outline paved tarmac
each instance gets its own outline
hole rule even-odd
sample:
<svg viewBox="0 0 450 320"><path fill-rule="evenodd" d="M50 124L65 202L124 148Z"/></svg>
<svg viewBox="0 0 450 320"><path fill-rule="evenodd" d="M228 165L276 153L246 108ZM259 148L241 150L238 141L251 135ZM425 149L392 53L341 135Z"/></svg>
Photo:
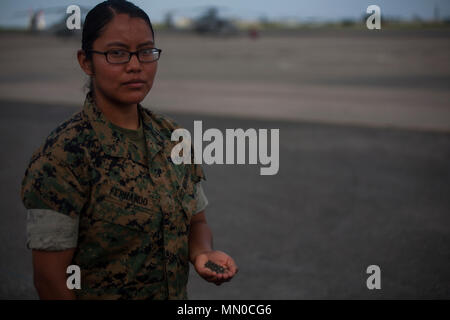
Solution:
<svg viewBox="0 0 450 320"><path fill-rule="evenodd" d="M208 180L205 184L205 191L210 203L206 215L214 233L215 247L233 255L241 270L233 281L218 287L205 282L193 272L188 288L191 299L330 299L450 298L450 58L450 30L383 30L379 31L359 30L305 30L300 32L263 34L256 41L243 37L222 38L200 37L188 34L156 32L156 44L163 49L154 86L143 105L164 112L191 130L194 120L203 120L203 128L217 128L224 132L226 128L280 129L280 170L276 176L260 176L260 165L204 165ZM81 40L15 33L0 33L0 138L2 154L0 161L0 220L0 299L33 299L37 297L32 285L31 256L25 245L25 211L19 198L20 184L31 154L57 125L81 108L85 96L82 89L84 78L75 56ZM368 265L378 265L381 269L381 290L368 290L366 285Z"/></svg>
<svg viewBox="0 0 450 320"><path fill-rule="evenodd" d="M450 58L450 30L420 30L380 31L360 30L307 30L291 34L264 35L255 41L245 37L217 38L157 31L155 44L163 50L154 87L144 101L155 109L167 112L195 112L203 114L284 120L311 121L325 123L354 124L425 130L450 131ZM74 38L64 39L48 36L0 33L0 97L4 100L56 103L77 105L84 99L83 86L85 77L78 64L76 53L80 46L80 39Z"/></svg>
<svg viewBox="0 0 450 320"><path fill-rule="evenodd" d="M329 299L450 298L450 184L450 134L446 133L298 122L255 120L240 118L170 113L171 117L177 120L192 132L193 120L202 120L204 129L217 128L224 132L225 128L280 128L280 172L274 176L259 176L259 165L218 165L204 166L208 180L205 184L205 191L210 202L206 212L209 223L213 231L215 247L232 255L241 269L235 279L219 287L205 282L193 272L188 286L190 299ZM16 102L3 100L0 104L0 138L3 154L0 160L1 194L0 251L0 299L33 299L37 297L32 285L31 256L25 245L25 211L19 199L20 183L32 152L58 124L80 109L81 105L63 107L49 104ZM366 267L376 264L381 268L381 290L368 290L366 286Z"/></svg>

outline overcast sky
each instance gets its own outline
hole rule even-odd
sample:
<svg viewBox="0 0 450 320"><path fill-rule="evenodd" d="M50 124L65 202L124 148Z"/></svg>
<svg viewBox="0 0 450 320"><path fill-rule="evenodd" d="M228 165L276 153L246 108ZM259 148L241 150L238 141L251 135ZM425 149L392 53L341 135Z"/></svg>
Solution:
<svg viewBox="0 0 450 320"><path fill-rule="evenodd" d="M359 18L364 14L367 7L372 4L380 6L382 15L399 17L405 19L409 19L416 15L424 19L431 19L434 14L434 8L438 6L441 17L450 17L450 0L375 0L371 1L359 0L279 0L275 1L259 0L188 0L184 1L176 0L136 0L132 2L139 6L147 12L153 22L159 22L163 20L165 14L168 10L177 9L185 15L191 17L202 12L195 7L213 5L222 7L221 12L222 16L236 17L244 19L254 19L264 16L271 19L293 18L322 21L331 20L338 20L344 18ZM19 11L60 6L66 7L71 4L76 4L82 6L92 7L102 1L88 0L65 1L57 0L0 0L0 26L25 26L29 23L25 12L20 16L16 15ZM61 19L61 15L47 14L46 19L48 23Z"/></svg>

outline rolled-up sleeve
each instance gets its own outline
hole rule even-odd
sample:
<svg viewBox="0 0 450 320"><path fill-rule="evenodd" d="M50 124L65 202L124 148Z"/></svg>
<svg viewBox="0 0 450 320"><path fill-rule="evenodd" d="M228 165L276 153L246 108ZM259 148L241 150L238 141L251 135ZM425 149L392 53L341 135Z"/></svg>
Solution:
<svg viewBox="0 0 450 320"><path fill-rule="evenodd" d="M66 154L62 147L46 152L38 149L33 155L22 182L21 198L27 211L27 222L26 226L27 240L27 248L50 251L58 251L77 247L79 218L89 192L88 185L75 173L74 166L69 165L66 160L73 160L70 155Z"/></svg>
<svg viewBox="0 0 450 320"><path fill-rule="evenodd" d="M27 209L27 248L32 249L50 251L59 251L77 247L79 221L79 217L73 217L48 209Z"/></svg>
<svg viewBox="0 0 450 320"><path fill-rule="evenodd" d="M196 210L195 213L198 213L204 210L207 206L209 202L208 201L204 192L201 182L198 182L195 186L196 189L195 196L197 204Z"/></svg>

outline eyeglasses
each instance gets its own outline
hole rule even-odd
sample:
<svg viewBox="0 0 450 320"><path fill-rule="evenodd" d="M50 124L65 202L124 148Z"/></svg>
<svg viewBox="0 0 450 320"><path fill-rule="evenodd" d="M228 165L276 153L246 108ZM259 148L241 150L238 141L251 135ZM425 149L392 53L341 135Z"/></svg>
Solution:
<svg viewBox="0 0 450 320"><path fill-rule="evenodd" d="M144 63L157 61L160 57L162 50L157 48L150 48L148 49L143 49L133 52L125 50L111 50L104 52L97 51L93 50L88 51L91 52L105 55L107 61L112 64L123 64L128 63L131 59L132 55L136 55L140 63Z"/></svg>

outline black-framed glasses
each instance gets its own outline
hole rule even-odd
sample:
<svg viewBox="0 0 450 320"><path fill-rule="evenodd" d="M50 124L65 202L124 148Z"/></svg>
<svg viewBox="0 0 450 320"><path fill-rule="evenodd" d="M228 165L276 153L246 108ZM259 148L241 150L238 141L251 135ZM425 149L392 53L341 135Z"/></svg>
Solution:
<svg viewBox="0 0 450 320"><path fill-rule="evenodd" d="M132 55L136 55L140 63L145 63L157 61L160 57L162 50L157 48L149 48L147 49L143 49L133 52L121 49L117 49L109 50L104 52L93 50L88 50L91 52L105 55L107 61L112 64L121 64L128 63L131 59Z"/></svg>

